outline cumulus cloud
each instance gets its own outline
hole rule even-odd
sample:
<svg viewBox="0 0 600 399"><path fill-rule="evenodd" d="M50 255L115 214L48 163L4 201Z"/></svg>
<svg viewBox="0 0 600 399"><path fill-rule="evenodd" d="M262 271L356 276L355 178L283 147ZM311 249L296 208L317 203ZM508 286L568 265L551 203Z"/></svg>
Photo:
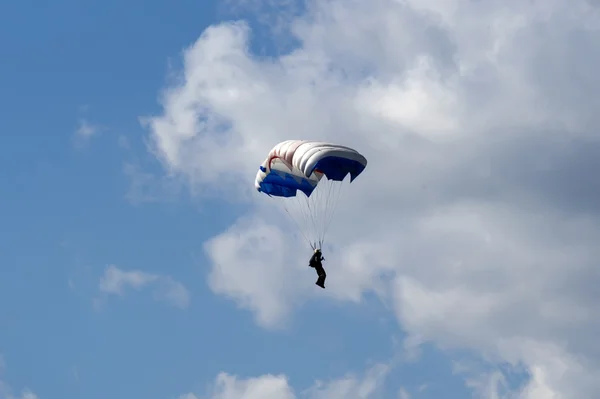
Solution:
<svg viewBox="0 0 600 399"><path fill-rule="evenodd" d="M291 31L299 47L278 57L258 58L249 51L250 28L241 21L209 27L185 53L181 82L165 89L162 98L163 114L145 119L153 151L170 175L183 177L197 195L218 195L248 202L250 214L205 245L212 264L210 286L255 313L258 321L271 328L286 322L294 308L314 296L358 302L370 290L392 305L402 329L417 342L430 341L443 348L469 349L491 364L527 370L527 385L508 389L520 398L593 398L600 389L600 348L595 337L600 333L598 253L600 188L596 174L600 167L600 97L600 7L586 0L506 1L469 2L458 0L330 0L309 2L305 13L290 20ZM289 138L330 140L357 148L370 160L367 170L346 190L330 232L326 266L332 265L326 292L315 292L302 256L300 243L274 214L272 205L252 189L257 167L273 144ZM488 398L499 397L506 368L499 367L473 385Z"/></svg>
<svg viewBox="0 0 600 399"><path fill-rule="evenodd" d="M368 370L363 378L360 378L355 375L348 375L345 377L325 383L318 381L315 386L304 392L311 399L367 399L376 397L376 395L381 393L381 389L391 367L385 364L378 364Z"/></svg>
<svg viewBox="0 0 600 399"><path fill-rule="evenodd" d="M401 388L400 389L398 392L398 399L411 399L411 395L405 390L407 389Z"/></svg>
<svg viewBox="0 0 600 399"><path fill-rule="evenodd" d="M101 126L91 122L86 118L80 118L77 123L77 126L73 134L72 141L73 144L76 149L82 149L86 147L90 142L94 138L100 135L100 133L105 129Z"/></svg>
<svg viewBox="0 0 600 399"><path fill-rule="evenodd" d="M301 297L301 292L307 289L306 279L302 279L301 265L290 262L289 255L286 250L291 247L285 238L284 232L276 226L268 224L258 218L240 220L227 231L207 242L205 248L214 266L209 275L209 284L214 292L229 296L237 300L240 306L256 312L258 322L266 327L277 327L287 315L291 308Z"/></svg>
<svg viewBox="0 0 600 399"><path fill-rule="evenodd" d="M111 295L124 295L128 288L139 291L149 286L153 288L154 297L158 300L164 301L180 308L185 308L189 305L190 299L190 294L184 285L168 276L153 274L137 270L126 271L118 268L114 265L110 265L105 268L104 273L99 282L98 287L100 292Z"/></svg>
<svg viewBox="0 0 600 399"><path fill-rule="evenodd" d="M28 388L23 389L20 394L15 394L10 386L7 382L3 380L2 375L4 372L6 366L2 355L0 355L0 399L38 399L38 396L32 391Z"/></svg>
<svg viewBox="0 0 600 399"><path fill-rule="evenodd" d="M99 129L100 130L98 126L92 124L86 120L85 119L81 119L78 124L75 134L83 138L90 138L95 135L99 133Z"/></svg>
<svg viewBox="0 0 600 399"><path fill-rule="evenodd" d="M197 396L193 393L189 393L179 396L179 399L298 399L302 398L309 399L368 399L375 398L381 387L389 370L388 365L378 364L367 371L364 376L348 375L342 378L326 382L317 381L312 387L298 394L289 384L288 378L284 375L274 375L268 374L257 377L244 379L225 373L219 373L209 395Z"/></svg>
<svg viewBox="0 0 600 399"><path fill-rule="evenodd" d="M11 393L10 389L1 383L0 384L0 398L5 399L38 399L38 396L33 392L28 389L24 389L20 394L16 395L12 393Z"/></svg>
<svg viewBox="0 0 600 399"><path fill-rule="evenodd" d="M136 205L153 202L167 202L172 201L178 198L181 186L178 181L169 177L155 174L143 170L137 165L133 163L126 163L123 168L124 175L129 179L130 185L125 197L131 204Z"/></svg>

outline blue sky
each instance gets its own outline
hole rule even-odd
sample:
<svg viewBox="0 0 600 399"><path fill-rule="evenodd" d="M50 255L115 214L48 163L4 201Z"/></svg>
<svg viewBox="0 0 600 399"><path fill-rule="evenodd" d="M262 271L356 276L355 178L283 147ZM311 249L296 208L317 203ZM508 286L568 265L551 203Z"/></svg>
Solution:
<svg viewBox="0 0 600 399"><path fill-rule="evenodd" d="M5 228L1 230L0 273L0 348L6 367L2 377L17 393L26 386L42 398L170 398L189 390L202 390L221 370L245 376L286 372L299 387L309 386L315 377L325 379L364 369L367 360L388 360L392 350L390 337L399 333L392 319L383 327L376 320L383 311L375 302L362 308L313 304L297 315L292 328L284 332L266 332L256 326L248 313L209 292L204 279L208 270L199 244L229 225L237 211L213 201L202 205L179 195L176 200L138 203L127 199L132 184L124 165L132 165L151 171L158 167L145 150L139 117L156 112L158 92L167 78L169 59L177 61L183 48L196 39L206 27L226 17L216 2L181 2L176 7L166 1L85 3L59 0L50 7L30 2L5 3L0 13L3 61L0 67L1 105L5 117L1 119L3 186L0 212ZM191 293L191 304L183 310L157 302L146 292L108 299L104 307L96 310L92 301L99 295L98 282L107 264L127 270L134 269L169 275L184 284ZM408 367L405 383L421 385L431 374L448 373L448 364L432 354L431 366ZM75 134L83 120L100 132L81 143ZM120 148L119 138L126 138L131 148Z"/></svg>
<svg viewBox="0 0 600 399"><path fill-rule="evenodd" d="M403 254L381 250L355 267L336 256L328 272L333 294L323 294L312 286L313 270L289 273L281 265L281 287L299 277L309 283L297 300L282 296L292 317L278 329L257 322L262 310L245 306L238 287L210 285L210 272L237 269L218 261L219 254L207 252L205 243L228 230L242 215L262 216L255 202L230 203L220 197L195 196L189 181L209 184L193 174L195 165L157 158L159 127L141 124L140 117L178 118L162 95L164 89L182 87L182 56L202 47L201 35L210 27L235 19L246 20L250 33L249 57L237 65L269 90L275 104L299 87L282 71L281 86L274 84L280 72L255 72L273 66L264 60L277 59L288 68L284 57L298 49L334 60L332 70L349 68L322 100L336 126L349 127L352 122L335 120L337 110L326 96L354 91L349 81L369 69L372 88L394 83L395 51L379 54L386 46L410 57L423 51L435 54L437 47L415 27L415 43L408 45L388 31L389 46L380 37L376 50L357 41L347 46L334 33L319 40L319 29L310 32L311 23L328 29L356 11L377 19L377 12L393 6L386 0L377 0L372 8L357 3L313 14L302 5L272 7L268 2L232 9L234 2L202 1L127 1L81 2L58 0L49 5L27 1L0 4L0 109L0 177L0 398L17 398L26 387L40 399L175 398L192 391L199 399L211 399L210 386L221 371L242 379L284 373L298 396L318 380L333 381L350 374L359 379L376 363L391 365L381 398L466 398L479 391L464 380L469 376L489 387L486 399L500 388L489 379L502 374L511 389L518 389L537 370L549 366L551 356L570 356L578 351L560 346L566 335L548 337L524 328L504 333L504 325L519 325L520 309L537 301L536 288L525 298L513 292L489 303L485 287L475 278L462 297L456 290L471 283L448 277L444 282L419 285L415 281L429 281L459 245L433 242L438 235L408 242L425 230L393 236L380 227L393 228L388 215L399 215L398 225L423 226L411 219L422 211L393 210L385 216L367 216L363 238L337 244L351 249L362 241L393 247L403 241ZM464 110L422 103L423 115L391 117L384 124L400 123L407 132L423 131L423 138L440 126L423 127L433 120L453 125ZM279 126L277 119L255 122L217 99L204 102L231 121L231 134L242 136L257 126ZM493 259L471 247L463 248L464 259L479 259L493 273L523 281L502 265L519 263L524 257ZM530 132L556 116L551 97L543 111L531 117L514 114L513 125ZM504 104L515 104L503 88L532 75L524 69L521 74L480 90L496 90ZM495 217L483 215L489 204L508 199L495 198L476 206L488 223L485 234L510 235L504 223L494 231ZM364 122L384 127L367 113L344 138L362 144ZM373 275L389 276L388 255L394 257L395 276L387 290L380 291ZM286 22L308 15L294 33L270 28L277 17ZM408 359L403 340L420 336L424 342L416 359ZM516 336L558 351L546 358L526 348ZM399 155L379 154L375 144L366 150L382 169ZM490 113L473 131L484 125L502 126L504 112ZM466 59L471 50L453 23L455 45ZM451 217L467 221L456 232L482 237L469 217ZM272 285L242 291L259 298L262 289L279 299ZM522 247L539 248L549 244L534 234ZM289 237L294 253L307 258L311 251ZM492 315L499 308L516 318L497 324ZM460 154L474 162L480 162L482 146ZM389 204L412 206L413 198L389 196ZM306 110L296 104L286 120L291 131L297 114ZM497 7L487 10L469 9L468 13L490 19ZM424 150L416 150L423 160L448 166ZM461 92L474 110L478 95ZM357 82L357 104L369 95ZM461 193L467 203L480 200L477 193ZM437 86L425 86L432 97L444 95ZM491 303L489 312L478 313L477 304ZM422 310L408 295L421 293ZM436 303L434 287L449 298ZM265 134L264 143L275 143L280 136ZM249 165L263 161L248 150ZM550 207L548 221L564 212ZM111 264L124 274L105 275ZM405 26L418 27L425 17L412 24L398 16ZM594 114L562 102L584 115L579 120ZM409 103L419 103L424 97L413 93ZM317 110L299 120L319 119ZM431 209L422 212L423 221L435 214ZM546 319L536 321L541 330L549 326ZM454 174L457 186L470 184ZM516 228L520 235L538 226ZM570 123L572 113L564 112L564 125ZM431 221L432 225L448 227L450 222ZM166 167L172 167L176 178L166 176ZM380 94L372 103L379 103L390 96ZM458 364L469 364L465 372L457 372ZM533 386L548 386L533 377ZM253 180L242 174L248 186L251 190ZM229 31L227 25L210 40ZM430 182L445 174L423 177ZM534 15L539 9L524 10L525 15ZM450 165L461 173L465 165ZM269 273L265 265L255 273ZM336 280L353 287L335 286ZM398 396L402 387L410 396ZM541 97L543 88L532 86ZM368 29L356 22L356 30Z"/></svg>

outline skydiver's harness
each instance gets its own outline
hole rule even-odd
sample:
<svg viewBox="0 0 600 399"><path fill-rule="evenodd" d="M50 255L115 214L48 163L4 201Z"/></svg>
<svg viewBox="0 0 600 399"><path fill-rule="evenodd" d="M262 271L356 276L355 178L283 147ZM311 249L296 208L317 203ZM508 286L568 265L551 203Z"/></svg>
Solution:
<svg viewBox="0 0 600 399"><path fill-rule="evenodd" d="M316 252L311 258L309 262L309 266L313 268L316 268L318 264L319 263L325 259L322 255L323 254L319 254L320 259L318 258Z"/></svg>

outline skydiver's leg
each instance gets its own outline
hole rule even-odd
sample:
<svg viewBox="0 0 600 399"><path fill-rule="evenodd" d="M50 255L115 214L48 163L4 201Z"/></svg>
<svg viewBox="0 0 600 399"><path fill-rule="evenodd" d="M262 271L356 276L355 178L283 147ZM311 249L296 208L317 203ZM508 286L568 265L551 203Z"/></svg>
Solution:
<svg viewBox="0 0 600 399"><path fill-rule="evenodd" d="M324 287L326 277L326 273L324 269L325 268L321 268L322 273L320 277L321 278L323 289Z"/></svg>
<svg viewBox="0 0 600 399"><path fill-rule="evenodd" d="M321 288L325 288L324 284L325 282L326 275L325 271L323 267L317 267L316 269L318 276L318 278L315 284L321 287Z"/></svg>

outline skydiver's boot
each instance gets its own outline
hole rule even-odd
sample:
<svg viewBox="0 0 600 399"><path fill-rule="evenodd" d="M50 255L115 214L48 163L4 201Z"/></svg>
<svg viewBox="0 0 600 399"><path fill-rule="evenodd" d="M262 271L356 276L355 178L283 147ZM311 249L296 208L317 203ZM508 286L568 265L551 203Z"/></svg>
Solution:
<svg viewBox="0 0 600 399"><path fill-rule="evenodd" d="M315 284L324 289L325 289L324 282L324 277L320 276L319 277Z"/></svg>

